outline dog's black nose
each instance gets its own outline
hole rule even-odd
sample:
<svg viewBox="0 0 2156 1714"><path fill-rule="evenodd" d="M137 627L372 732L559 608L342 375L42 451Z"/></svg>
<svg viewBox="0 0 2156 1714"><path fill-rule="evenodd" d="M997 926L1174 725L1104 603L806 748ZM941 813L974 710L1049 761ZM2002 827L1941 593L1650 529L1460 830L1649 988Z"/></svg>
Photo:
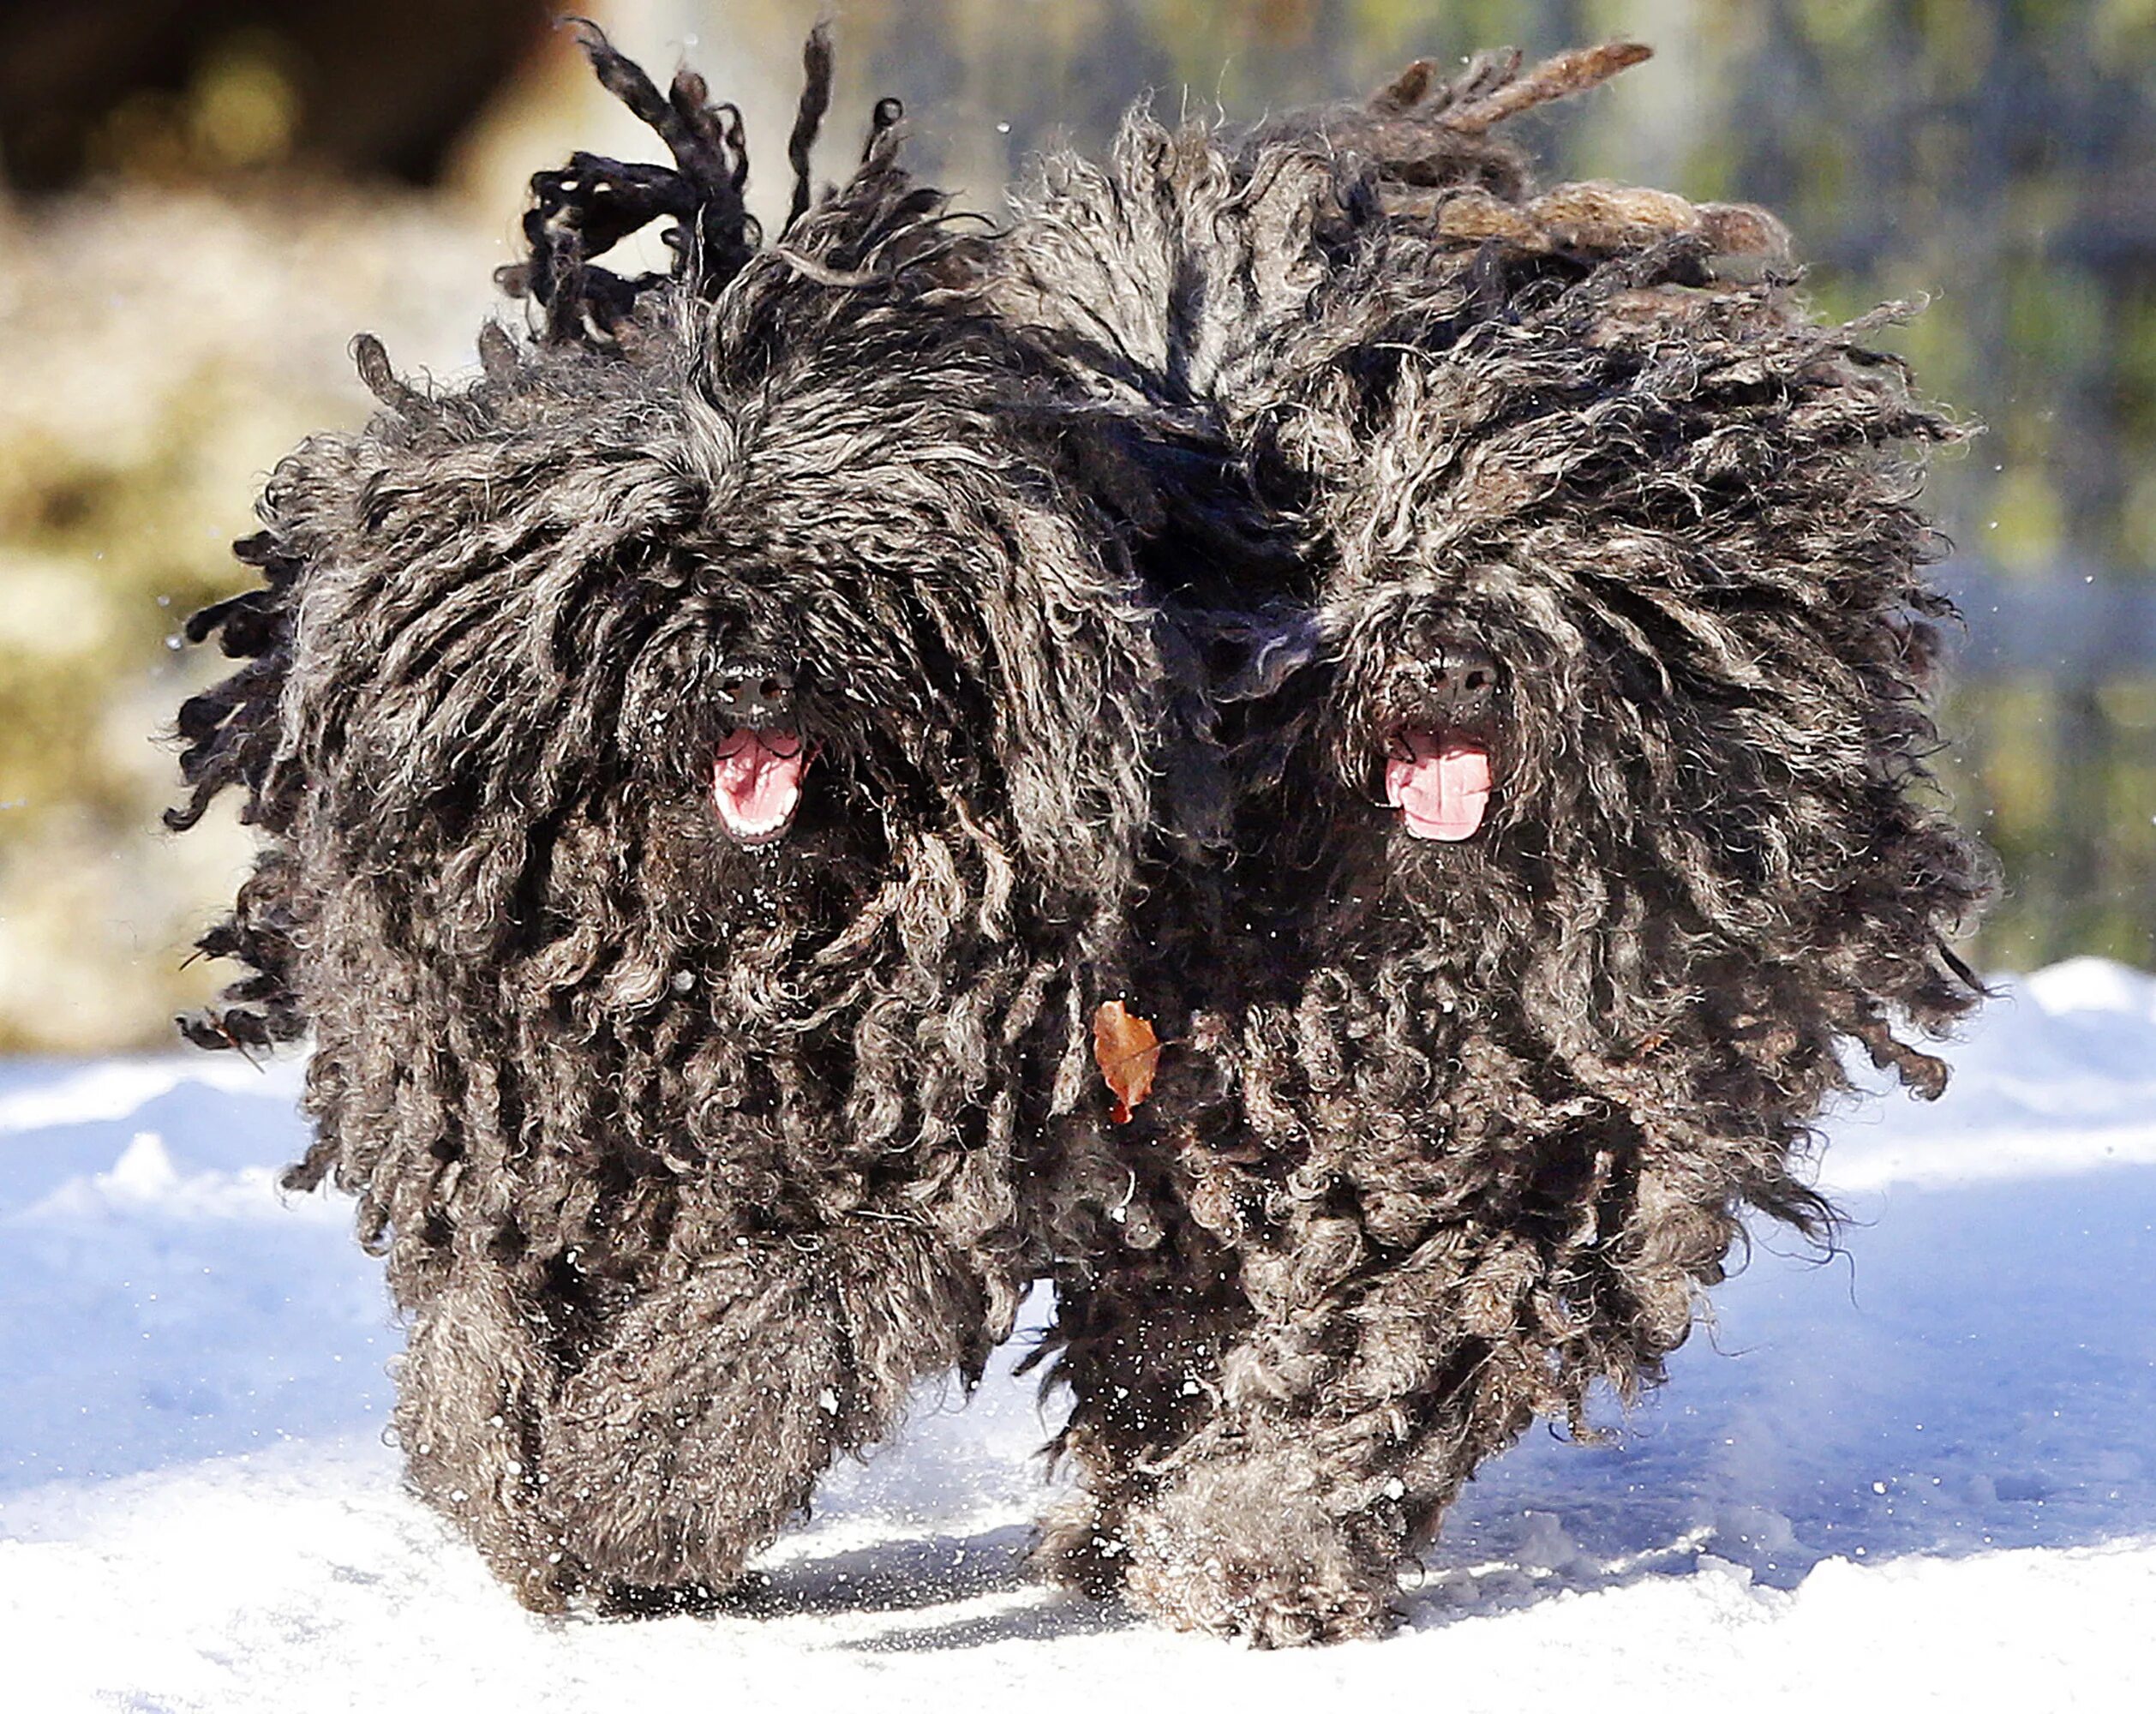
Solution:
<svg viewBox="0 0 2156 1714"><path fill-rule="evenodd" d="M738 725L754 725L779 719L790 712L795 681L791 670L771 662L732 662L721 669L717 681L719 710L722 717Z"/></svg>
<svg viewBox="0 0 2156 1714"><path fill-rule="evenodd" d="M1498 663L1488 652L1472 645L1451 641L1440 645L1425 664L1422 675L1433 712L1456 722L1467 725L1488 715L1494 705L1498 684Z"/></svg>

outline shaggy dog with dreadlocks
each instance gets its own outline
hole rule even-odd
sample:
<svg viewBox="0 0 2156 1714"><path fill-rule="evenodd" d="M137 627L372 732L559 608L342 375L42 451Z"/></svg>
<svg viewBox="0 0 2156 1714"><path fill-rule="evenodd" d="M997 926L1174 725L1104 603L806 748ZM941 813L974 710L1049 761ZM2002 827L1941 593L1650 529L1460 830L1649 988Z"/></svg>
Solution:
<svg viewBox="0 0 2156 1714"><path fill-rule="evenodd" d="M237 786L267 838L261 866L209 945L259 970L192 1033L212 1045L315 1035L308 1100L320 1140L293 1180L350 1187L413 1325L396 1418L413 1477L531 1603L631 1605L731 1584L835 1454L877 1438L917 1377L978 1366L1032 1275L1057 1280L1052 1352L1082 1498L1045 1531L1051 1566L1171 1622L1275 1645L1366 1634L1388 1621L1396 1576L1475 1465L1546 1412L1584 1429L1590 1390L1652 1383L1753 1208L1818 1232L1828 1214L1797 1170L1848 1037L1928 1094L1943 1070L1889 1029L1943 1030L1974 992L1943 938L1980 898L1983 863L1925 796L1936 596L1907 449L1952 436L1855 327L1817 326L1792 297L1770 217L1605 185L1536 190L1495 125L1642 57L1617 46L1535 67L1490 56L1447 85L1418 65L1368 106L1279 122L1239 142L1135 115L1106 166L1053 160L1008 233L959 242L892 165L887 122L852 183L811 209L806 159L828 83L819 36L794 148L795 213L768 249L741 209L739 129L686 74L666 99L594 38L601 75L667 137L676 170L578 159L539 180L524 287L547 312L537 345L488 339L484 381L429 399L361 352L386 412L362 434L310 441L274 477L249 557L268 581L195 622L247 664L181 715L195 803ZM617 280L588 260L656 217L674 220L675 278ZM1161 1033L1097 1038L1122 1126L1082 1076L1084 1020L1121 997Z"/></svg>
<svg viewBox="0 0 2156 1714"><path fill-rule="evenodd" d="M243 666L181 711L190 824L220 790L239 789L265 847L231 917L203 943L257 971L187 1029L203 1046L258 1046L313 1032L305 1102L318 1140L288 1182L347 1189L410 1324L393 1422L415 1489L461 1525L527 1604L634 1609L725 1590L835 1456L883 1436L919 1378L979 1369L1087 1186L1087 1034L1094 986L1116 984L1162 668L1118 527L1090 508L1028 431L1015 347L943 290L962 243L895 165L896 104L883 104L859 174L812 202L807 159L829 82L821 30L790 152L798 188L782 239L765 248L743 207L740 122L685 71L665 96L590 30L594 66L674 153L667 170L581 156L534 181L530 261L506 282L544 309L540 337L482 336L483 377L433 396L399 382L378 345L360 342L362 375L386 408L363 431L310 439L275 471L242 555L266 583L195 618ZM672 219L673 277L616 278L590 260L655 218ZM1101 1160L1105 1207L1126 1181Z"/></svg>
<svg viewBox="0 0 2156 1714"><path fill-rule="evenodd" d="M1626 1399L1657 1379L1753 1210L1823 1236L1831 1214L1799 1170L1822 1103L1848 1086L1836 1043L1849 1037L1920 1095L1939 1093L1944 1066L1895 1038L1891 1018L1937 1035L1973 1004L1976 986L1945 942L1981 901L1987 866L1929 793L1927 688L1945 602L1921 574L1936 546L1916 510L1913 450L1955 434L1864 341L1885 318L1822 327L1793 297L1780 225L1760 211L1594 183L1536 189L1493 126L1645 57L1620 44L1521 69L1518 55L1487 56L1448 85L1420 63L1368 105L1279 122L1240 143L1132 116L1107 165L1050 160L993 262L995 302L1105 412L1165 417L1227 441L1303 550L1286 580L1191 564L1154 590L1216 666L1207 740L1230 784L1171 810L1196 863L1153 864L1134 933L1134 1003L1166 1040L1156 1086L1124 1133L1144 1242L1103 1250L1062 1281L1054 1373L1075 1395L1063 1441L1085 1493L1043 1544L1063 1576L1178 1625L1278 1645L1368 1634L1388 1623L1397 1575L1478 1463L1547 1414L1581 1433L1597 1385Z"/></svg>

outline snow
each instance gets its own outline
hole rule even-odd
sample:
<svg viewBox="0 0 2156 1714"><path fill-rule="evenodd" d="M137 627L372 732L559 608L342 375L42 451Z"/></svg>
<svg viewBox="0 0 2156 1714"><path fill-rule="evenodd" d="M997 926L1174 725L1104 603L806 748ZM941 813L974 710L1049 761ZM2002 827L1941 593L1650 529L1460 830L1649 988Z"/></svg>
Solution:
<svg viewBox="0 0 2156 1714"><path fill-rule="evenodd" d="M2156 1687L2156 980L2081 959L2011 984L1954 1047L1955 1085L1933 1108L1893 1098L1833 1116L1821 1181L1851 1214L1843 1255L1824 1265L1763 1231L1749 1267L1716 1294L1716 1316L1611 1444L1580 1448L1540 1432L1472 1483L1407 1599L1408 1627L1391 1639L1314 1653L1264 1656L1163 1632L1027 1580L1021 1554L1046 1483L1032 1454L1047 1431L1028 1386L999 1368L971 1402L931 1389L898 1441L826 1484L814 1517L764 1557L764 1584L723 1615L631 1623L538 1620L519 1610L450 1530L402 1493L382 1431L398 1332L341 1201L279 1196L274 1173L302 1146L292 1065L261 1072L230 1058L0 1064L0 1626L10 1708L261 1711L726 1705L766 1697L785 1710L1176 1707L1241 1697L1258 1706L1341 1706L1349 1695L1457 1711L1568 1704L1656 1711L1740 1697L1747 1709L1814 1708L1824 1694L1894 1708L2147 1707Z"/></svg>

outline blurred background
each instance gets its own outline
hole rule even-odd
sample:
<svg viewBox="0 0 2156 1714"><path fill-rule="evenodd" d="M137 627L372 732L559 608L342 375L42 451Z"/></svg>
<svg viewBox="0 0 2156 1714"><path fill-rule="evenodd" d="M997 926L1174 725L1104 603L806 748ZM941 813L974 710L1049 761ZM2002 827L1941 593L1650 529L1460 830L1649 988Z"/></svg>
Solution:
<svg viewBox="0 0 2156 1714"><path fill-rule="evenodd" d="M1956 548L1944 574L1967 612L1943 765L1961 811L2004 859L2009 890L1970 952L1991 969L2023 968L2085 951L2156 967L2156 0L855 0L836 14L840 82L821 167L841 173L877 95L899 94L913 113L917 166L990 210L1029 153L1056 141L1099 147L1127 100L1150 89L1158 109L1254 118L1267 109L1367 91L1408 59L1509 43L1536 54L1620 34L1651 42L1658 56L1607 90L1540 117L1514 133L1544 152L1546 178L1603 177L1773 205L1796 230L1812 299L1829 315L1928 295L1925 315L1893 337L1931 391L1987 431L1936 470L1931 505ZM224 973L183 962L245 865L247 837L228 818L177 841L157 829L177 780L160 734L183 692L215 669L175 644L183 614L243 581L226 550L271 464L310 429L356 426L369 409L345 354L355 330L380 333L398 366L451 378L470 365L494 266L513 258L525 177L579 147L650 159L657 146L596 88L549 3L388 0L0 0L0 1052L86 1052L168 1044L171 1013L214 987ZM782 156L814 0L612 0L584 8L662 81L685 57L740 106L766 163L752 201L776 217L789 188Z"/></svg>

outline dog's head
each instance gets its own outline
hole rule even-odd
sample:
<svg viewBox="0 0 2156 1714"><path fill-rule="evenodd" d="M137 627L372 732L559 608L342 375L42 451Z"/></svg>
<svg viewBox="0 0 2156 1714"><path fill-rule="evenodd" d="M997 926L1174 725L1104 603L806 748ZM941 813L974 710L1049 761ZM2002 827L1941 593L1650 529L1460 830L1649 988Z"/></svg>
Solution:
<svg viewBox="0 0 2156 1714"><path fill-rule="evenodd" d="M314 443L276 476L267 509L290 551L307 563L285 715L320 818L360 874L399 878L468 958L529 955L539 943L590 944L578 956L636 965L653 986L781 919L804 958L834 944L897 875L953 866L961 920L906 926L939 938L1031 904L1037 920L1085 915L1119 866L1109 843L1142 810L1143 621L1096 525L1011 430L997 401L1012 387L989 333L874 285L827 285L776 255L754 264L714 306L676 300L653 312L630 357L531 346L469 391L430 399L409 393L362 436ZM602 898L620 918L602 932L590 914ZM569 884L563 861L602 864Z"/></svg>
<svg viewBox="0 0 2156 1714"><path fill-rule="evenodd" d="M1152 786L1145 752L1160 674L1147 614L1115 529L1092 510L1023 409L1024 365L999 327L966 307L961 238L893 163L880 134L861 172L720 279L594 285L583 261L547 273L548 337L482 340L483 375L436 393L395 379L378 347L362 344L362 371L387 408L362 433L310 440L272 476L252 556L272 582L199 625L259 661L182 716L198 798L241 782L272 839L261 871L213 940L263 970L190 1031L211 1043L314 1029L323 1144L313 1162L413 1199L384 1215L404 1238L428 1229L434 1184L474 1136L568 1160L611 1136L636 1160L727 1162L710 1193L754 1207L788 1191L851 1207L875 1193L875 1163L940 1146L993 1165L1025 1112L1069 1107L1083 1092L1085 996L1111 962Z"/></svg>
<svg viewBox="0 0 2156 1714"><path fill-rule="evenodd" d="M1814 326L1775 286L1716 283L1680 243L1589 267L1521 264L1511 295L1491 255L1453 259L1455 274L1479 272L1491 313L1463 319L1430 266L1416 285L1452 317L1386 375L1358 458L1333 472L1321 512L1331 567L1302 667L1270 704L1275 759L1258 774L1254 842L1275 854L1281 896L1342 937L1331 951L1384 944L1428 968L1495 975L1534 1033L1597 1064L1628 1059L1650 1044L1792 1033L1812 1088L1836 1032L1857 1034L1920 1087L1936 1087L1937 1062L1893 1046L1883 1022L1889 1007L1937 1028L1969 1003L1942 940L1982 896L1982 863L1926 790L1936 625L1950 611L1922 576L1935 544L1913 503L1919 476L1905 448L1951 437L1952 425L1911 398L1898 365L1864 347L1864 331Z"/></svg>

